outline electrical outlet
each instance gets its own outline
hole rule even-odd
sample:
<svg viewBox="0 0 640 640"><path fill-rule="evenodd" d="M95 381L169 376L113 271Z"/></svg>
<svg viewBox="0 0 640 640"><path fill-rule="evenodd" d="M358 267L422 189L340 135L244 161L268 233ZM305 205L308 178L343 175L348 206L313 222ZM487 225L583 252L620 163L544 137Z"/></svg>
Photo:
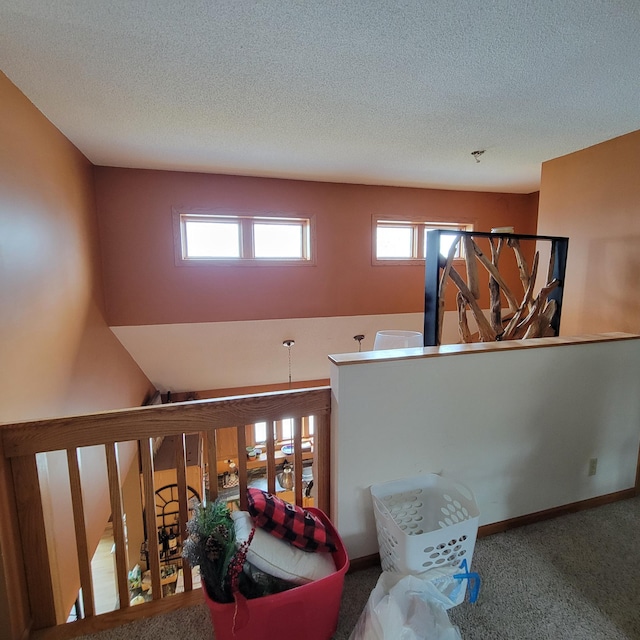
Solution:
<svg viewBox="0 0 640 640"><path fill-rule="evenodd" d="M589 465L588 476L592 476L596 475L597 471L597 465L598 459L596 458L591 458L589 461Z"/></svg>

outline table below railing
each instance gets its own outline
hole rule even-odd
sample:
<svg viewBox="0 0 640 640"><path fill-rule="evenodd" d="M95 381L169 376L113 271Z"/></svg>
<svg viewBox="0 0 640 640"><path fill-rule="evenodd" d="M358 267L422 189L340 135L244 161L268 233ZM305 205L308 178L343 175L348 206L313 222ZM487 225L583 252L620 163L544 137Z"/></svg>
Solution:
<svg viewBox="0 0 640 640"><path fill-rule="evenodd" d="M297 504L304 504L302 419L313 416L313 496L316 506L329 513L329 442L330 388L318 388L178 403L0 426L0 479L6 480L0 499L0 532L4 553L11 550L20 559L5 566L6 580L17 586L9 601L15 606L12 621L12 637L20 637L20 627L30 624L33 638L68 638L168 611L193 601L191 568L180 558L183 594L163 598L160 551L157 544L156 475L154 468L154 443L159 438L171 439L175 455L175 473L178 505L176 527L184 540L190 504L185 443L188 434L198 434L204 465L203 486L207 499L217 498L219 459L216 440L219 429L234 428L236 434L239 507L245 510L250 461L246 457L247 432L259 421L267 424L265 463L267 491L276 492L276 475L280 459L276 457L276 423L285 419L293 419L292 433L294 485L291 495ZM97 541L89 538L88 529L96 509L88 508L86 490L96 479L83 464L83 454L88 448L103 447L106 470L104 501L109 501L115 546L116 579L119 605L117 611L96 615L91 558ZM48 487L45 491L66 492L70 497L76 542L77 567L61 566L56 559L56 526L43 503L43 481L38 472L41 454L65 451L69 481L67 487ZM127 459L138 466L142 514L137 514L144 526L153 601L130 607L129 570L126 521L132 522L132 513L124 503L123 487ZM58 573L74 571L78 588L73 594L60 593ZM73 603L79 593L84 619L66 624L69 597Z"/></svg>

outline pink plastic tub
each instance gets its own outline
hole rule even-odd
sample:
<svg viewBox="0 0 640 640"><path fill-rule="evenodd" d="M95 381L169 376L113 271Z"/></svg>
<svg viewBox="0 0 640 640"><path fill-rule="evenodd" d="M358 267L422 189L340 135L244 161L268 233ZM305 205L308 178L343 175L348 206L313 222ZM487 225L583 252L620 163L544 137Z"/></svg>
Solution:
<svg viewBox="0 0 640 640"><path fill-rule="evenodd" d="M332 533L337 549L332 555L336 566L336 572L324 578L275 595L248 600L240 596L238 603L223 604L211 600L204 589L205 600L209 608L214 629L216 640L278 640L303 637L307 640L328 640L334 635L337 625L345 573L349 567L349 560L343 543L328 517L320 510L311 507L307 510L319 517Z"/></svg>

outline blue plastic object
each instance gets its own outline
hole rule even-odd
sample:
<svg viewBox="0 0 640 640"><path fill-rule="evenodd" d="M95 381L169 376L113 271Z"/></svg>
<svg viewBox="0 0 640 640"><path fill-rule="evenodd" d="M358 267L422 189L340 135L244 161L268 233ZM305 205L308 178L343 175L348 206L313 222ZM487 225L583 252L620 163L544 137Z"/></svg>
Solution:
<svg viewBox="0 0 640 640"><path fill-rule="evenodd" d="M477 600L481 585L481 579L478 573L474 572L469 572L467 561L465 558L460 565L460 568L464 573L453 574L453 578L459 580L467 579L469 587L469 602L474 604Z"/></svg>

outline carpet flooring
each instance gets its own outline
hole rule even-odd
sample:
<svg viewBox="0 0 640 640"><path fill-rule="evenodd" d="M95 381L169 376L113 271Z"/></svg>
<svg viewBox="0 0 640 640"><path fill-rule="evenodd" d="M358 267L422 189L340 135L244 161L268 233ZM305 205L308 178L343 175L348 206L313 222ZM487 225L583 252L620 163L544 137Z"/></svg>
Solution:
<svg viewBox="0 0 640 640"><path fill-rule="evenodd" d="M466 602L449 611L450 619L460 630L463 640L640 640L640 497L631 499L515 529L477 540L472 567L482 577L482 587L476 604ZM82 636L83 640L116 640L157 637L196 640L212 640L213 634L208 612L204 604L88 636ZM348 640L380 574L380 569L376 567L347 575L337 631L334 640ZM304 640L308 633L292 624L287 640Z"/></svg>

